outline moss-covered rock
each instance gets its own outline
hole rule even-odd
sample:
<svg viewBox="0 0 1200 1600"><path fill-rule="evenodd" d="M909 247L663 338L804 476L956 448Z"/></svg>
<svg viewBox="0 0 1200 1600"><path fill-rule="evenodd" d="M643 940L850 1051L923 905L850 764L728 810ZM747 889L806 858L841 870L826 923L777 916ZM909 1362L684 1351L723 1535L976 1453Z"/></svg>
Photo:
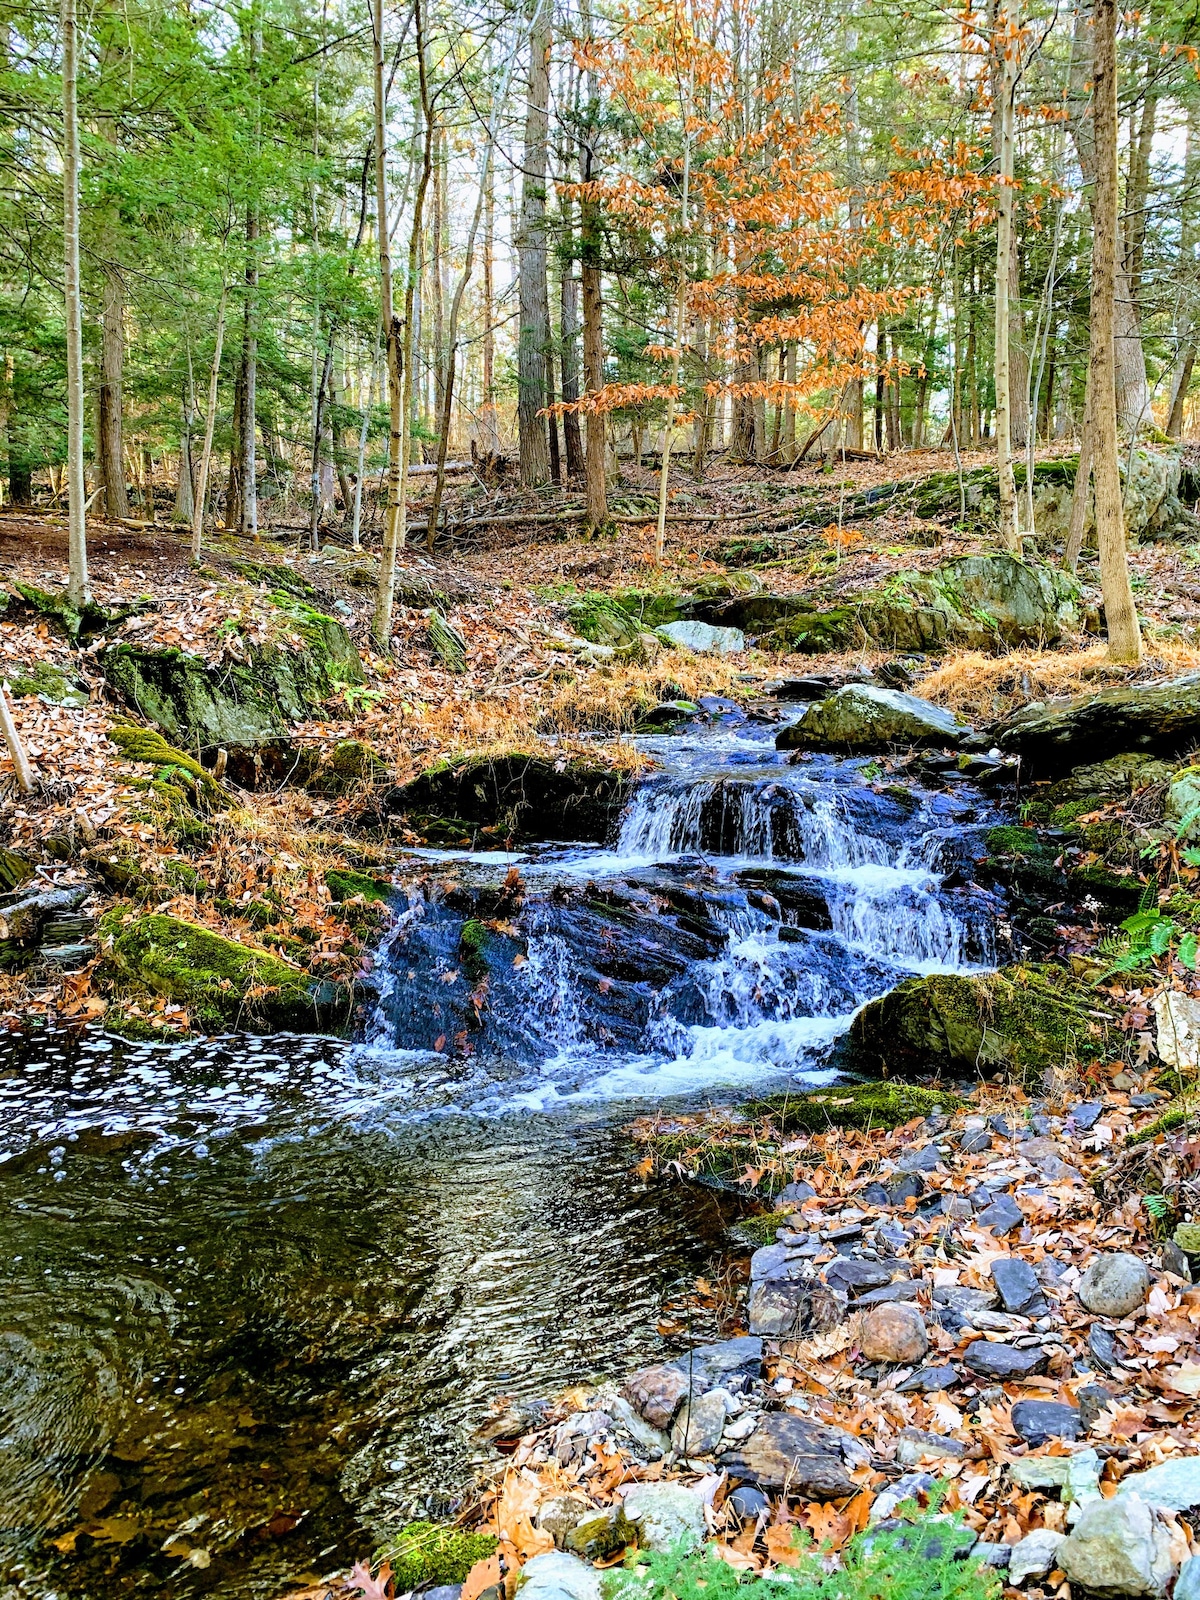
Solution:
<svg viewBox="0 0 1200 1600"><path fill-rule="evenodd" d="M359 740L340 740L334 747L303 780L305 787L312 792L329 797L345 794L360 784L380 784L388 778L390 769L387 764L369 744Z"/></svg>
<svg viewBox="0 0 1200 1600"><path fill-rule="evenodd" d="M629 644L636 639L640 630L639 620L632 609L627 609L617 600L605 594L589 592L568 607L568 620L578 635L592 643L617 647Z"/></svg>
<svg viewBox="0 0 1200 1600"><path fill-rule="evenodd" d="M120 906L103 918L99 930L102 946L121 974L187 1008L197 1025L208 1033L239 1029L257 1033L282 1030L344 1032L353 1008L353 992L345 985L315 980L266 951L246 946L200 926L161 912L132 917Z"/></svg>
<svg viewBox="0 0 1200 1600"><path fill-rule="evenodd" d="M874 685L850 684L810 708L800 720L782 730L775 741L779 749L858 750L880 750L895 745L954 745L967 731L950 712L912 695Z"/></svg>
<svg viewBox="0 0 1200 1600"><path fill-rule="evenodd" d="M853 1020L847 1045L848 1060L857 1071L884 1076L950 1072L957 1075L1004 1072L1021 1082L1035 1084L1045 1071L1092 1059L1102 1047L1112 1019L1096 991L1058 967L1011 967L989 975L939 974L909 979L884 996L866 1005Z"/></svg>
<svg viewBox="0 0 1200 1600"><path fill-rule="evenodd" d="M461 632L450 624L436 609L428 619L427 634L431 648L448 671L457 674L465 673L467 664L467 641Z"/></svg>
<svg viewBox="0 0 1200 1600"><path fill-rule="evenodd" d="M408 783L386 793L380 805L385 815L404 817L408 826L419 832L422 818L450 819L496 838L603 842L615 823L628 792L629 778L619 770L581 758L557 758L517 751L485 758L468 757L435 765Z"/></svg>
<svg viewBox="0 0 1200 1600"><path fill-rule="evenodd" d="M147 611L153 603L148 597L123 606L107 608L91 601L77 608L68 599L65 591L49 591L19 580L9 580L14 609L39 616L68 638L76 639L105 631L129 617Z"/></svg>
<svg viewBox="0 0 1200 1600"><path fill-rule="evenodd" d="M244 659L211 667L199 657L174 649L160 649L123 643L105 651L101 664L107 680L132 708L161 728L168 738L191 749L250 746L282 738L294 723L313 715L339 687L363 682L362 666L356 648L342 624L289 595L274 594L283 640L277 644L247 646Z"/></svg>
<svg viewBox="0 0 1200 1600"><path fill-rule="evenodd" d="M1200 673L1194 672L1162 683L1108 688L1074 698L1035 703L1022 708L991 731L1000 749L1021 756L1027 774L1048 778L1059 777L1084 763L1092 764L1132 752L1165 755L1184 752L1200 740Z"/></svg>
<svg viewBox="0 0 1200 1600"><path fill-rule="evenodd" d="M0 846L0 892L10 892L15 890L33 876L35 868L33 863L17 853L10 850L6 847Z"/></svg>
<svg viewBox="0 0 1200 1600"><path fill-rule="evenodd" d="M194 758L168 744L158 731L131 724L118 723L110 727L108 736L124 760L154 767L163 781L172 781L190 795L210 808L222 808L230 803L228 795L219 782Z"/></svg>
<svg viewBox="0 0 1200 1600"><path fill-rule="evenodd" d="M325 881L334 902L339 904L360 897L368 904L389 902L394 889L389 880L372 874L341 868L328 870L325 874Z"/></svg>
<svg viewBox="0 0 1200 1600"><path fill-rule="evenodd" d="M947 1092L924 1089L910 1084L874 1081L867 1083L849 1083L803 1092L791 1092L766 1097L745 1107L744 1114L751 1116L768 1116L781 1133L820 1132L833 1127L861 1129L872 1128L892 1129L916 1118L958 1109L959 1098Z"/></svg>
<svg viewBox="0 0 1200 1600"><path fill-rule="evenodd" d="M6 673L9 688L14 698L36 696L48 702L79 708L89 704L90 692L86 683L64 669L48 661L38 661L25 668Z"/></svg>
<svg viewBox="0 0 1200 1600"><path fill-rule="evenodd" d="M492 1536L426 1522L413 1522L383 1544L377 1552L378 1559L391 1561L397 1595L418 1588L462 1583L475 1564L490 1557L496 1551L498 1540Z"/></svg>

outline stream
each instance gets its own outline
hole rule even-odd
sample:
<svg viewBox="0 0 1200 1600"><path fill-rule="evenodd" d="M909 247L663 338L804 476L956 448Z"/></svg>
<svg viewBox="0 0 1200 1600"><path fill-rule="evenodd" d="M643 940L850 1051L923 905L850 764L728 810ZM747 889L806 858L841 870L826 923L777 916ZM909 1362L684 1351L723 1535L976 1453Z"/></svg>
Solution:
<svg viewBox="0 0 1200 1600"><path fill-rule="evenodd" d="M471 1437L496 1395L534 1398L600 1375L619 1376L663 1351L662 1306L716 1264L733 1211L713 1193L631 1181L627 1121L650 1106L690 1105L833 1075L830 1053L859 1005L915 972L989 966L1006 957L1003 909L970 878L995 806L955 773L943 782L933 761L898 782L878 764L823 756L791 761L774 750L775 729L736 717L714 727L638 740L660 765L636 790L609 845L545 845L514 853L412 852L396 863L396 919L376 955L374 1014L357 1042L278 1036L145 1045L93 1033L0 1041L0 1595L89 1600L163 1592L269 1600L298 1579L349 1564L407 1515L450 1513L486 1450Z"/></svg>

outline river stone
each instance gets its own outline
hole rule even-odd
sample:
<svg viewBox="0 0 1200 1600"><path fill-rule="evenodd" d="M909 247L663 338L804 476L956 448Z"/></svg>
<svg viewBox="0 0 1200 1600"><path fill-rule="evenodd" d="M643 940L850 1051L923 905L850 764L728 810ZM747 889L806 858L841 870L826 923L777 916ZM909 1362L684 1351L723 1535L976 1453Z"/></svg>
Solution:
<svg viewBox="0 0 1200 1600"><path fill-rule="evenodd" d="M921 1368L898 1386L898 1393L934 1393L947 1389L960 1383L961 1379L956 1368L950 1365L942 1365Z"/></svg>
<svg viewBox="0 0 1200 1600"><path fill-rule="evenodd" d="M622 1396L644 1420L662 1431L669 1428L674 1414L689 1390L688 1377L675 1366L655 1365L633 1374L627 1379L621 1392Z"/></svg>
<svg viewBox="0 0 1200 1600"><path fill-rule="evenodd" d="M1012 1408L1011 1418L1014 1429L1027 1444L1037 1447L1051 1438L1075 1439L1079 1436L1082 1421L1079 1410L1072 1406L1050 1401L1033 1399L1019 1401Z"/></svg>
<svg viewBox="0 0 1200 1600"><path fill-rule="evenodd" d="M760 1514L769 1509L768 1497L760 1490L750 1485L742 1485L733 1490L726 1502L743 1522L756 1520Z"/></svg>
<svg viewBox="0 0 1200 1600"><path fill-rule="evenodd" d="M784 1186L776 1195L773 1203L776 1210L786 1211L801 1206L807 1200L815 1197L816 1189L805 1181L794 1181Z"/></svg>
<svg viewBox="0 0 1200 1600"><path fill-rule="evenodd" d="M536 1519L538 1527L552 1536L557 1546L562 1547L567 1537L579 1522L589 1515L592 1508L584 1495L567 1493L549 1498L539 1506Z"/></svg>
<svg viewBox="0 0 1200 1600"><path fill-rule="evenodd" d="M1193 1556L1182 1563L1173 1591L1173 1600L1200 1600L1200 1558Z"/></svg>
<svg viewBox="0 0 1200 1600"><path fill-rule="evenodd" d="M812 1297L812 1290L809 1284L791 1280L768 1280L752 1286L747 1310L747 1325L753 1334L774 1338L798 1336L807 1323Z"/></svg>
<svg viewBox="0 0 1200 1600"><path fill-rule="evenodd" d="M978 1375L1006 1381L1022 1378L1043 1370L1049 1357L1042 1348L1021 1349L999 1342L979 1340L969 1346L963 1359L966 1366Z"/></svg>
<svg viewBox="0 0 1200 1600"><path fill-rule="evenodd" d="M967 730L952 714L916 696L872 685L855 684L846 686L827 699L812 706L798 722L780 731L776 741L777 748L854 749L880 749L890 745L955 744Z"/></svg>
<svg viewBox="0 0 1200 1600"><path fill-rule="evenodd" d="M1066 1535L1046 1528L1040 1528L1032 1532L1011 1548L1007 1582L1016 1587L1031 1577L1044 1577L1055 1564L1058 1549Z"/></svg>
<svg viewBox="0 0 1200 1600"><path fill-rule="evenodd" d="M752 1435L735 1449L720 1456L720 1463L732 1477L750 1482L765 1490L788 1488L789 1494L825 1501L857 1493L860 1486L850 1475L850 1470L870 1462L870 1456L859 1440L844 1431L792 1413L770 1413L764 1416Z"/></svg>
<svg viewBox="0 0 1200 1600"><path fill-rule="evenodd" d="M1149 1290L1150 1279L1146 1266L1139 1258L1126 1252L1103 1254L1091 1263L1081 1277L1077 1292L1081 1305L1093 1314L1113 1318L1122 1318L1129 1315L1144 1303Z"/></svg>
<svg viewBox="0 0 1200 1600"><path fill-rule="evenodd" d="M741 1378L750 1381L762 1376L763 1345L761 1337L741 1336L731 1339L696 1347L669 1364L691 1377L693 1390L697 1392L728 1384L730 1379Z"/></svg>
<svg viewBox="0 0 1200 1600"><path fill-rule="evenodd" d="M899 1171L908 1174L914 1174L934 1170L942 1164L943 1157L935 1144L929 1144L914 1150L910 1150L901 1155L896 1164Z"/></svg>
<svg viewBox="0 0 1200 1600"><path fill-rule="evenodd" d="M625 1517L637 1526L642 1546L653 1551L668 1551L681 1542L689 1549L699 1545L704 1538L706 1529L703 1499L697 1491L682 1484L667 1482L635 1484L624 1497Z"/></svg>
<svg viewBox="0 0 1200 1600"><path fill-rule="evenodd" d="M666 624L655 630L658 637L670 646L684 648L699 653L727 654L742 652L745 648L745 635L741 629L732 627L720 627L697 621L680 621Z"/></svg>
<svg viewBox="0 0 1200 1600"><path fill-rule="evenodd" d="M936 1305L947 1306L960 1313L969 1319L973 1313L990 1310L996 1306L998 1297L994 1291L954 1284L934 1287L933 1300Z"/></svg>
<svg viewBox="0 0 1200 1600"><path fill-rule="evenodd" d="M1032 1267L1021 1258L999 1258L992 1261L990 1271L1006 1312L1036 1317L1044 1315L1048 1309L1040 1284Z"/></svg>
<svg viewBox="0 0 1200 1600"><path fill-rule="evenodd" d="M895 1460L900 1466L919 1466L927 1457L950 1458L960 1458L964 1455L966 1447L960 1440L910 1427L902 1429L898 1437Z"/></svg>
<svg viewBox="0 0 1200 1600"><path fill-rule="evenodd" d="M635 1530L628 1520L623 1506L618 1504L585 1516L566 1534L565 1543L567 1549L589 1561L603 1560L628 1546L635 1538Z"/></svg>
<svg viewBox="0 0 1200 1600"><path fill-rule="evenodd" d="M798 1254L796 1250L782 1244L759 1248L751 1257L750 1272L751 1283L785 1280L810 1280L814 1274L808 1257Z"/></svg>
<svg viewBox="0 0 1200 1600"><path fill-rule="evenodd" d="M1174 1573L1169 1532L1156 1518L1150 1507L1135 1494L1119 1494L1116 1498L1092 1500L1084 1507L1072 1532L1057 1550L1057 1563L1074 1585L1099 1596L1153 1596L1162 1594Z"/></svg>
<svg viewBox="0 0 1200 1600"><path fill-rule="evenodd" d="M911 1302L919 1299L921 1288L920 1280L900 1280L877 1289L868 1291L858 1296L854 1303L856 1309L899 1302Z"/></svg>
<svg viewBox="0 0 1200 1600"><path fill-rule="evenodd" d="M601 1579L598 1571L575 1555L555 1550L538 1554L525 1563L518 1578L518 1591L524 1600L601 1600Z"/></svg>
<svg viewBox="0 0 1200 1600"><path fill-rule="evenodd" d="M1002 751L1020 755L1026 768L1040 777L1057 775L1083 763L1126 752L1175 753L1195 744L1200 730L1200 672L1194 672L1157 684L1102 689L1072 699L1033 703L1021 709L992 730L993 740Z"/></svg>
<svg viewBox="0 0 1200 1600"><path fill-rule="evenodd" d="M993 1142L991 1133L985 1129L974 1129L963 1134L959 1145L960 1151L964 1154L978 1154L990 1151Z"/></svg>
<svg viewBox="0 0 1200 1600"><path fill-rule="evenodd" d="M1121 1481L1118 1494L1135 1493L1148 1504L1172 1511L1185 1511L1200 1505L1200 1456L1185 1456L1164 1462L1145 1471L1129 1475Z"/></svg>
<svg viewBox="0 0 1200 1600"><path fill-rule="evenodd" d="M642 1450L648 1453L651 1459L657 1459L670 1451L670 1441L668 1433L653 1425L642 1417L622 1395L617 1395L608 1404L614 1424L624 1431Z"/></svg>
<svg viewBox="0 0 1200 1600"><path fill-rule="evenodd" d="M914 1305L902 1303L885 1303L873 1306L863 1317L859 1341L862 1352L868 1361L892 1365L913 1365L924 1357L929 1347L928 1335L923 1317Z"/></svg>
<svg viewBox="0 0 1200 1600"><path fill-rule="evenodd" d="M881 1287L891 1282L894 1272L883 1263L867 1261L849 1257L838 1257L824 1269L825 1280L830 1287L844 1292L853 1293Z"/></svg>
<svg viewBox="0 0 1200 1600"><path fill-rule="evenodd" d="M714 1390L684 1402L674 1422L671 1439L673 1449L679 1457L698 1457L712 1454L720 1443L727 1416L725 1391Z"/></svg>

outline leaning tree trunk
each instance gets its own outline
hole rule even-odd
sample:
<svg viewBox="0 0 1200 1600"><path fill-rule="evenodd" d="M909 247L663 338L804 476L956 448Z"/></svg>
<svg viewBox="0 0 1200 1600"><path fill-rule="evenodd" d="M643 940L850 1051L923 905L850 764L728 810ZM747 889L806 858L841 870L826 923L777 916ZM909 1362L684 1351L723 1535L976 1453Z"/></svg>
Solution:
<svg viewBox="0 0 1200 1600"><path fill-rule="evenodd" d="M77 114L78 42L76 0L62 0L63 187L64 197L64 281L68 415L67 462L69 517L68 600L77 610L90 599L86 535L84 459L84 415L79 223L79 181L80 147Z"/></svg>
<svg viewBox="0 0 1200 1600"><path fill-rule="evenodd" d="M1117 289L1117 216L1118 198L1116 17L1115 0L1095 0L1093 36L1093 96L1095 131L1095 180L1092 210L1094 226L1092 270L1090 365L1094 451L1095 513L1100 570L1110 654L1114 660L1136 662L1141 656L1140 630L1130 584L1119 469L1114 344L1114 300Z"/></svg>
<svg viewBox="0 0 1200 1600"><path fill-rule="evenodd" d="M547 483L551 473L548 438L541 412L545 405L546 358L549 346L549 321L546 258L545 217L547 166L550 37L548 0L535 0L536 8L530 31L530 52L518 258L519 323L518 344L518 427L520 480L525 487Z"/></svg>

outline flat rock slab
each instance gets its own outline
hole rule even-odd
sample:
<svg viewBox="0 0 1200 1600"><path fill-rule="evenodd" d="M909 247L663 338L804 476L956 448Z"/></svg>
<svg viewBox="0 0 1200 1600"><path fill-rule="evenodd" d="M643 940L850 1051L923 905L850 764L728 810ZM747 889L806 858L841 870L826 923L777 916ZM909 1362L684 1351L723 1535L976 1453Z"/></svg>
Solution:
<svg viewBox="0 0 1200 1600"><path fill-rule="evenodd" d="M825 1501L858 1493L860 1486L850 1474L848 1462L856 1466L870 1461L865 1449L852 1435L801 1416L774 1412L765 1416L753 1434L736 1450L720 1456L720 1463L732 1476L767 1490L787 1490L792 1494Z"/></svg>
<svg viewBox="0 0 1200 1600"><path fill-rule="evenodd" d="M1024 1223L1025 1217L1020 1207L1009 1197L1005 1195L991 1203L980 1212L976 1219L979 1225L990 1229L996 1234L1005 1234Z"/></svg>
<svg viewBox="0 0 1200 1600"><path fill-rule="evenodd" d="M1128 1475L1122 1480L1117 1494L1134 1493L1148 1504L1169 1510L1183 1512L1200 1505L1200 1456L1187 1456L1164 1462L1143 1472Z"/></svg>
<svg viewBox="0 0 1200 1600"><path fill-rule="evenodd" d="M1055 1437L1073 1441L1080 1436L1083 1426L1079 1410L1066 1404L1035 1399L1018 1401L1012 1408L1011 1418L1014 1429L1027 1444L1036 1447Z"/></svg>
<svg viewBox="0 0 1200 1600"><path fill-rule="evenodd" d="M1162 684L1104 689L1066 701L1046 702L1027 706L1000 724L992 733L996 745L1003 751L1021 756L1028 770L1046 777L1120 753L1139 751L1167 754L1193 747L1200 732L1200 673L1191 673Z"/></svg>
<svg viewBox="0 0 1200 1600"><path fill-rule="evenodd" d="M1031 1265L1020 1258L998 1258L991 1263L991 1274L1006 1312L1036 1317L1045 1314L1048 1308L1038 1279Z"/></svg>
<svg viewBox="0 0 1200 1600"><path fill-rule="evenodd" d="M831 1262L824 1270L824 1276L828 1286L852 1294L883 1287L893 1280L893 1270L882 1263L843 1257Z"/></svg>
<svg viewBox="0 0 1200 1600"><path fill-rule="evenodd" d="M898 1386L898 1393L932 1393L947 1389L960 1383L961 1379L957 1369L950 1365L923 1367Z"/></svg>
<svg viewBox="0 0 1200 1600"><path fill-rule="evenodd" d="M1047 1353L1039 1347L1021 1349L999 1342L979 1340L969 1346L964 1357L964 1364L977 1375L996 1378L1002 1381L1020 1378L1043 1370L1048 1360Z"/></svg>

